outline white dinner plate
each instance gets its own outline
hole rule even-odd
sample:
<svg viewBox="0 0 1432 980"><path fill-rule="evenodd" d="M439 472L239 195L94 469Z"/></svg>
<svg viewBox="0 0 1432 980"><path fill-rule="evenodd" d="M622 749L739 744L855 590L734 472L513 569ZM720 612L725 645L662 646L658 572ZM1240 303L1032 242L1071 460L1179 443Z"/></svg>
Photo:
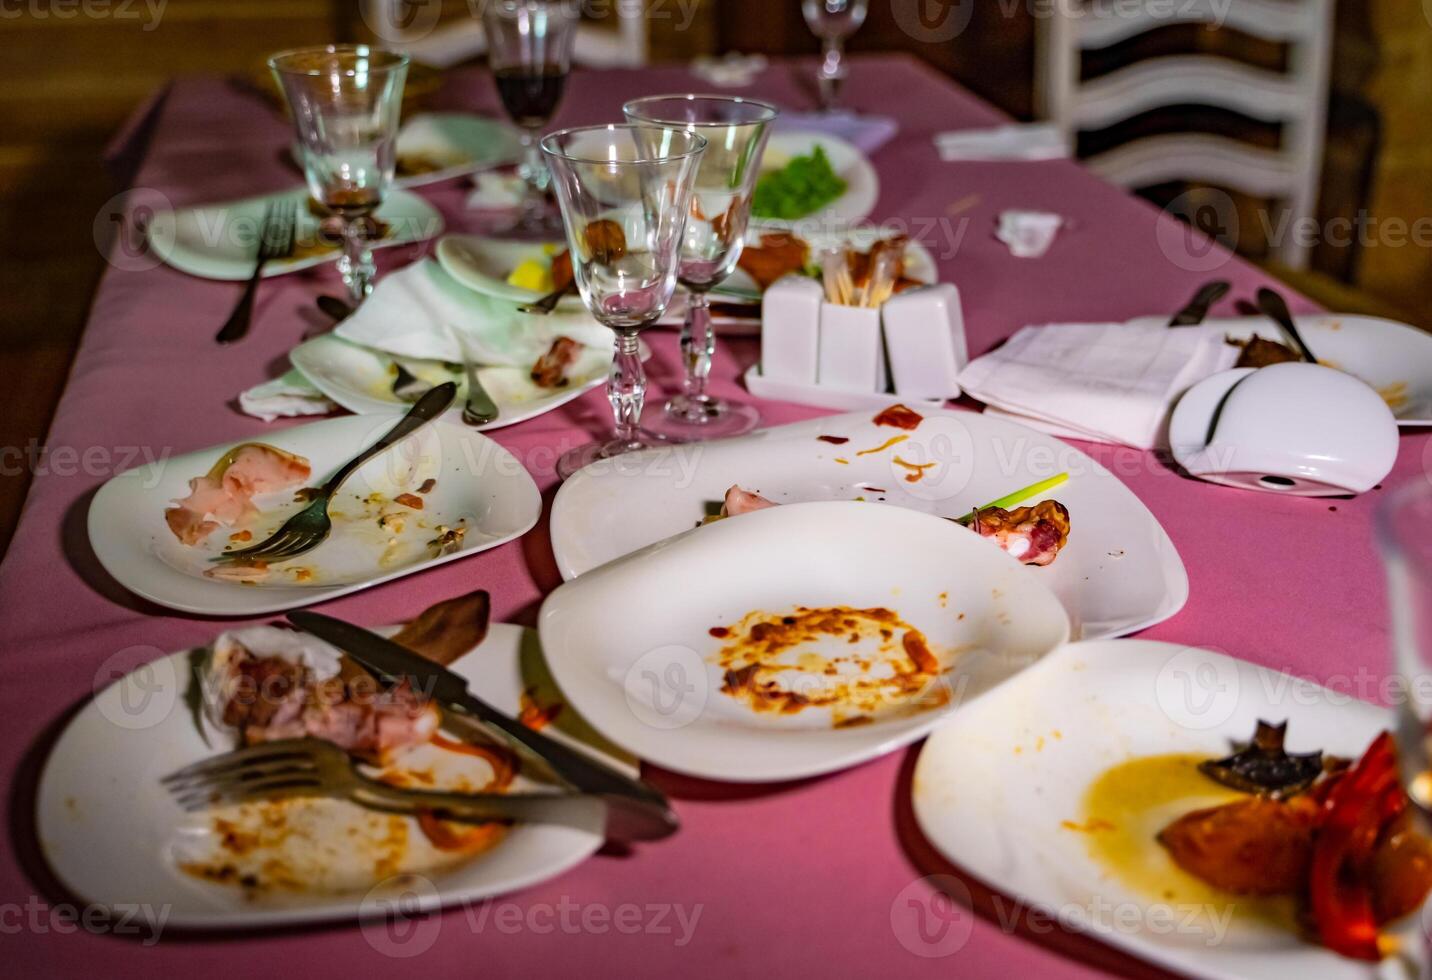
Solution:
<svg viewBox="0 0 1432 980"><path fill-rule="evenodd" d="M437 170L397 177L394 184L403 187L415 187L518 162L523 154L517 131L507 123L467 113L422 113L411 117L403 123L396 140L396 155L400 169L405 158L425 157L441 166Z"/></svg>
<svg viewBox="0 0 1432 980"><path fill-rule="evenodd" d="M531 258L547 265L553 255L565 249L566 242L528 242L468 234L451 234L443 237L436 245L435 254L441 267L459 282L470 289L517 304L531 303L541 298L544 293L508 283L507 277L517 265ZM581 296L574 294L564 298L559 305L560 310L578 312L585 310Z"/></svg>
<svg viewBox="0 0 1432 980"><path fill-rule="evenodd" d="M642 758L674 771L709 779L756 782L803 778L854 765L919 739L943 718L1065 641L1069 624L1057 599L1030 568L1015 563L995 545L958 525L901 509L830 501L771 509L715 524L641 551L561 585L543 604L538 620L543 649L564 696L606 737ZM923 634L943 671L911 678L918 690L862 692L841 689L851 678L883 678L912 662L905 645L911 628ZM763 644L773 668L754 679L800 695L805 705L762 699L763 711L728 684L747 662L741 652ZM789 642L778 643L754 617L795 623ZM844 625L833 630L811 625L828 616ZM898 617L884 622L862 615L874 609Z"/></svg>
<svg viewBox="0 0 1432 980"><path fill-rule="evenodd" d="M515 824L497 846L475 857L452 859L430 849L412 818L383 816L337 800L293 801L301 810L283 812L284 820L322 828L319 846L298 854L268 840L261 846L293 864L321 861L331 878L348 877L344 888L246 891L237 885L210 881L179 868L180 862L207 866L221 853L212 812L185 813L160 786L159 777L234 746L206 744L193 707L195 651L182 651L142 665L103 690L71 720L46 761L37 793L37 831L45 858L67 888L88 903L119 910L142 906L165 911L165 928L244 928L382 915L396 901L412 913L510 892L558 875L591 855L603 842L604 814L599 803L568 825ZM561 703L532 630L494 623L482 644L453 663L450 668L470 682L473 692L509 715L518 716L525 694L543 708ZM568 704L561 705L546 732L635 776L634 762L596 735ZM386 844L380 849L387 867L373 878L373 827L391 828L390 819L404 830L399 847ZM233 815L242 835L253 817L230 805L219 816ZM322 844L343 846L344 855L330 861L322 855ZM430 756L452 757L456 754L421 746ZM367 867L349 868L367 855Z"/></svg>
<svg viewBox="0 0 1432 980"><path fill-rule="evenodd" d="M911 432L873 424L871 412L850 413L779 426L734 439L651 450L581 470L566 481L557 494L551 516L551 541L562 576L570 579L629 552L688 529L715 510L732 484L760 493L777 502L864 499L956 518L1024 486L1067 472L1070 479L1045 495L1065 503L1072 515L1069 542L1051 565L1035 570L1064 603L1076 637L1088 639L1126 634L1162 621L1181 609L1188 596L1188 579L1180 557L1159 522L1121 481L1084 453L1052 437L1016 424L968 412L919 408L924 420ZM918 483L906 482L912 472L901 464L936 463ZM900 434L908 440L870 452ZM849 440L839 445L820 440L821 435Z"/></svg>
<svg viewBox="0 0 1432 980"><path fill-rule="evenodd" d="M833 171L847 183L846 190L840 197L809 215L790 220L753 217L753 221L772 227L823 228L855 224L867 218L874 209L879 196L879 178L869 158L853 144L834 136L806 131L792 130L773 134L769 137L761 163L762 173L781 169L794 157L809 155L817 145L824 150Z"/></svg>
<svg viewBox="0 0 1432 980"><path fill-rule="evenodd" d="M1369 316L1329 314L1295 316L1299 332L1320 362L1354 375L1378 391L1389 405L1400 426L1432 426L1432 334L1395 321ZM1260 317L1205 321L1208 328L1222 330L1235 339L1245 340L1255 333L1263 338L1287 344L1287 339L1276 325Z"/></svg>
<svg viewBox="0 0 1432 980"><path fill-rule="evenodd" d="M177 210L172 221L155 221L149 227L149 244L162 261L188 274L218 280L247 280L253 272L265 203L276 198L292 197L297 200L295 235L300 248L318 245L319 220L307 210L308 190L297 189L287 192ZM434 207L412 192L394 188L376 212L376 217L389 226L386 236L371 246L377 248L426 240L441 234L444 220ZM281 275L338 260L341 251L336 247L325 246L310 253L266 263L263 277Z"/></svg>
<svg viewBox="0 0 1432 980"><path fill-rule="evenodd" d="M392 394L394 356L348 341L331 334L323 334L306 341L289 352L290 363L327 397L352 412L362 415L403 413L412 406ZM568 386L552 389L539 387L530 380L529 369L509 366L486 366L476 369L480 382L499 408L498 419L473 429L480 432L505 427L550 412L605 382L612 360L611 349L587 347L570 370ZM401 358L402 364L417 377L435 383L451 380L457 383L460 389L448 416L459 417L466 397L466 383L463 370L453 371L440 362ZM650 358L650 350L643 341L641 351L643 359Z"/></svg>
<svg viewBox="0 0 1432 980"><path fill-rule="evenodd" d="M331 536L315 550L269 567L270 580L251 585L212 579L203 575L229 540L230 529L221 527L198 545L185 546L170 532L163 514L171 502L187 495L191 478L202 476L236 441L132 469L111 479L97 492L88 512L88 533L94 552L110 575L134 593L170 608L208 615L246 616L313 604L494 547L521 536L536 523L542 508L539 492L523 465L504 448L471 428L439 419L419 430L359 468L334 497L329 514L336 515ZM380 438L395 423L392 417L353 416L316 422L262 435L256 440L308 458L312 471L307 486L320 486L328 475ZM250 544L259 542L302 506L289 489L254 500L261 512L252 526ZM466 528L458 549L442 555L430 544L444 528ZM392 499L403 492L421 497L422 510L398 506ZM402 523L379 526L379 515L400 514ZM427 493L420 490L429 478L435 481Z"/></svg>
<svg viewBox="0 0 1432 980"><path fill-rule="evenodd" d="M1287 724L1289 752L1321 751L1356 759L1392 720L1386 711L1299 679L1204 650L1139 640L1071 643L941 725L924 744L912 780L913 811L924 834L947 859L1003 893L1130 952L1190 977L1281 979L1291 977L1367 980L1386 974L1301 940L1292 930L1235 914L1229 919L1217 893L1171 880L1168 892L1152 896L1127 885L1091 853L1090 837L1101 829L1084 829L1083 796L1098 776L1126 760L1170 753L1225 755L1251 735L1258 719ZM1157 812L1149 842L1151 867L1175 869L1152 839L1165 815ZM1405 934L1411 951L1422 946L1415 914ZM1170 820L1186 811L1176 800L1167 816ZM1209 781L1215 806L1220 789Z"/></svg>

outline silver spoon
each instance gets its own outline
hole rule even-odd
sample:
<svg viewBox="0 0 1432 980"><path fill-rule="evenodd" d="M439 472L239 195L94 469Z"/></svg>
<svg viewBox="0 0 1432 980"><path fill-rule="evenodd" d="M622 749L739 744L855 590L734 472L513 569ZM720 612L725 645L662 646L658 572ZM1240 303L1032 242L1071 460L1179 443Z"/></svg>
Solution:
<svg viewBox="0 0 1432 980"><path fill-rule="evenodd" d="M1259 310L1277 322L1293 343L1302 358L1309 363L1317 363L1317 359L1300 335L1288 308L1282 297L1276 292L1266 287L1261 287L1256 294L1257 306Z"/></svg>
<svg viewBox="0 0 1432 980"><path fill-rule="evenodd" d="M397 360L393 358L392 363L397 373L391 387L392 394L403 402L414 402L433 386L416 377ZM319 295L316 300L318 308L337 322L341 322L354 312L354 307L337 297L329 295Z"/></svg>

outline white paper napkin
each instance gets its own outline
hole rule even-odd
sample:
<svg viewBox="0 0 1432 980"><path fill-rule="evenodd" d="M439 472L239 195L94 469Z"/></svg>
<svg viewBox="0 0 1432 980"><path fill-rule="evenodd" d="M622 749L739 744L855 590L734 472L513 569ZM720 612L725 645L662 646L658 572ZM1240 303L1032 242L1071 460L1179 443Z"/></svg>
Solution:
<svg viewBox="0 0 1432 980"><path fill-rule="evenodd" d="M1206 328L1171 328L1147 321L1140 323L1060 324L1024 327L1003 346L971 362L960 374L959 385L971 396L1034 427L1096 441L1125 444L1146 450L1164 444L1168 415L1177 397L1202 378L1231 365L1238 352L1225 343L1222 330Z"/></svg>
<svg viewBox="0 0 1432 980"><path fill-rule="evenodd" d="M336 411L339 407L324 395L296 369L290 369L286 374L240 393L238 397L239 409L246 414L269 422L282 417L324 415Z"/></svg>
<svg viewBox="0 0 1432 980"><path fill-rule="evenodd" d="M703 55L694 59L691 64L691 71L698 79L718 87L742 87L752 84L768 65L768 59L762 54L744 55L738 52L729 52L720 58Z"/></svg>
<svg viewBox="0 0 1432 980"><path fill-rule="evenodd" d="M943 161L1004 161L1017 160L1034 161L1064 158L1070 156L1068 144L1060 130L1053 124L1038 123L1034 124L1011 124L981 129L966 129L937 134L934 139L938 154Z"/></svg>
<svg viewBox="0 0 1432 980"><path fill-rule="evenodd" d="M517 175L492 172L484 172L475 175L475 186L466 199L466 206L470 209L480 210L516 208L522 204L525 191L526 182Z"/></svg>
<svg viewBox="0 0 1432 980"><path fill-rule="evenodd" d="M518 313L515 303L471 290L456 281L430 258L380 277L369 298L334 330L334 334L346 340L403 357L460 363L469 360L486 365L527 367L561 335L591 347L611 349L612 333L585 313L555 313L545 316Z"/></svg>
<svg viewBox="0 0 1432 980"><path fill-rule="evenodd" d="M1047 253L1065 220L1059 215L1047 212L1015 210L1006 210L1000 214L995 236L1007 245L1012 255L1022 258L1038 258Z"/></svg>

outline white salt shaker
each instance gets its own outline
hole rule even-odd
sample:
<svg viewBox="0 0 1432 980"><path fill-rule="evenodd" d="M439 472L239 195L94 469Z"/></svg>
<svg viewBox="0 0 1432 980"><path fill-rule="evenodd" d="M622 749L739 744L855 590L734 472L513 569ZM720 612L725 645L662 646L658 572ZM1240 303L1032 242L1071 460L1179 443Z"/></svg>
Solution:
<svg viewBox="0 0 1432 980"><path fill-rule="evenodd" d="M761 370L763 377L773 380L814 386L817 381L820 319L824 290L818 281L803 275L788 275L773 283L764 293L762 303Z"/></svg>
<svg viewBox="0 0 1432 980"><path fill-rule="evenodd" d="M856 391L884 391L886 386L886 371L881 332L880 310L876 308L842 305L823 301L820 308L820 333L818 367L818 382L821 386Z"/></svg>
<svg viewBox="0 0 1432 980"><path fill-rule="evenodd" d="M895 393L906 397L943 400L960 396L958 375L968 359L962 309L957 288L950 283L938 283L904 291L885 301L882 311L886 344Z"/></svg>

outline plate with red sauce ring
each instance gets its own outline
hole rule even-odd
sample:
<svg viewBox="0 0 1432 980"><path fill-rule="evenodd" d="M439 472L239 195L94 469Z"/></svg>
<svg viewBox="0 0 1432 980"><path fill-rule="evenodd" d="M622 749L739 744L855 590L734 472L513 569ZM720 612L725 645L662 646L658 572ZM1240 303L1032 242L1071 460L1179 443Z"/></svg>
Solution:
<svg viewBox="0 0 1432 980"><path fill-rule="evenodd" d="M187 814L161 786L159 777L234 747L206 742L196 685L204 649L181 651L141 664L102 690L67 724L45 764L37 790L37 829L44 857L65 887L87 903L113 910L153 909L166 929L244 929L346 919L412 915L514 891L556 876L591 856L603 843L605 816L599 803L566 825L515 824L494 839L436 843L413 818L365 810L344 800L306 799L224 806ZM512 716L541 717L544 732L635 776L635 762L597 735L555 689L533 630L493 623L481 644L449 665L482 698ZM483 758L435 742L413 747L383 769L385 779L407 772L409 786L439 782L461 790L481 784L492 772ZM520 771L511 788L528 788Z"/></svg>
<svg viewBox="0 0 1432 980"><path fill-rule="evenodd" d="M648 450L584 468L562 484L551 508L551 541L561 575L569 580L621 556L694 527L719 511L728 489L735 485L781 504L825 500L864 501L955 519L1010 493L1064 473L1068 480L1046 493L1023 501L1024 506L1052 498L1069 509L1069 538L1052 563L1034 570L1064 604L1076 639L1093 639L1128 634L1168 619L1180 610L1189 596L1188 576L1176 548L1154 515L1122 481L1088 455L1054 437L1019 424L974 413L917 405L903 428L871 409L767 428L738 438Z"/></svg>
<svg viewBox="0 0 1432 980"><path fill-rule="evenodd" d="M538 626L549 665L565 697L599 732L628 751L667 769L703 778L737 782L763 782L802 778L849 767L914 742L966 704L1066 641L1070 626L1059 602L1033 569L1011 560L997 545L957 524L904 509L830 500L768 509L688 532L597 568L559 587L542 605Z"/></svg>
<svg viewBox="0 0 1432 980"><path fill-rule="evenodd" d="M1301 936L1294 897L1250 898L1223 891L1181 869L1157 838L1172 822L1198 810L1252 798L1203 775L1199 761L1222 758L1246 744L1259 721L1286 725L1286 752L1326 754L1356 761L1393 721L1390 711L1301 679L1207 650L1144 640L1117 639L1068 644L943 724L923 745L910 783L914 815L927 840L961 872L1010 897L1005 901L1189 977L1271 980L1303 976L1344 980L1420 976L1414 961L1425 957L1425 939L1415 912L1383 929L1402 951L1378 964L1343 957Z"/></svg>

